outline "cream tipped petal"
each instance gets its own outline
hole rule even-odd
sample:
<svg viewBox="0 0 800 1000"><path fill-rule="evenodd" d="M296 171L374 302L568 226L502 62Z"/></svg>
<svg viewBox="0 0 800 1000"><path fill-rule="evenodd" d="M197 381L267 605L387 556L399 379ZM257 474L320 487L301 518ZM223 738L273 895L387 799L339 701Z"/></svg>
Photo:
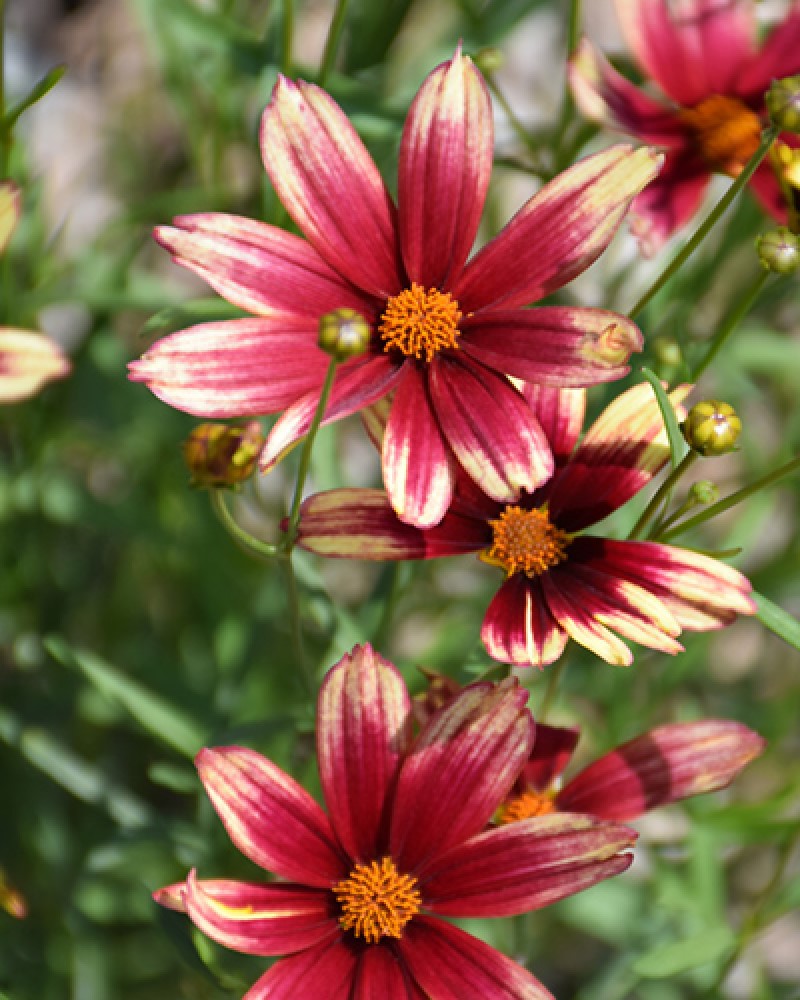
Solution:
<svg viewBox="0 0 800 1000"><path fill-rule="evenodd" d="M12 328L0 327L0 404L16 403L34 396L50 382L67 376L71 370L71 363L59 345L49 337L40 333Z"/></svg>

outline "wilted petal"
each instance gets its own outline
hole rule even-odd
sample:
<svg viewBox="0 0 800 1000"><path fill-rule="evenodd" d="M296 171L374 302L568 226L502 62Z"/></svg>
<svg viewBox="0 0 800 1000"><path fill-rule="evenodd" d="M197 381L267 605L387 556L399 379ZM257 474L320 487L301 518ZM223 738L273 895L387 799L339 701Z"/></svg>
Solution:
<svg viewBox="0 0 800 1000"><path fill-rule="evenodd" d="M346 947L339 937L330 943L324 943L280 960L249 990L242 1000L298 1000L302 998L317 1000L351 1000L353 984L357 973L359 958L357 950Z"/></svg>
<svg viewBox="0 0 800 1000"><path fill-rule="evenodd" d="M733 88L735 93L753 100L759 99L774 79L780 79L800 72L800 5L794 0L791 10L773 29L760 52L753 56L748 65L742 67L733 82Z"/></svg>
<svg viewBox="0 0 800 1000"><path fill-rule="evenodd" d="M615 665L627 666L632 663L633 658L630 650L621 640L598 621L582 604L581 595L574 597L572 591L572 579L568 570L560 573L552 569L541 578L542 589L550 612L564 631L575 641L589 649L605 661Z"/></svg>
<svg viewBox="0 0 800 1000"><path fill-rule="evenodd" d="M700 209L709 184L711 175L708 165L703 162L697 154L687 149L674 152L667 152L663 169L657 178L634 200L630 214L631 231L638 239L643 252L648 257L656 254L667 239L688 223Z"/></svg>
<svg viewBox="0 0 800 1000"><path fill-rule="evenodd" d="M528 786L540 791L548 791L555 780L563 773L572 757L580 735L577 728L555 727L542 723L537 725L534 746L528 762L523 770L522 781Z"/></svg>
<svg viewBox="0 0 800 1000"><path fill-rule="evenodd" d="M71 371L70 361L56 342L44 334L12 328L0 327L0 404L16 403L36 395L48 382L66 377Z"/></svg>
<svg viewBox="0 0 800 1000"><path fill-rule="evenodd" d="M586 389L557 388L534 383L527 383L523 388L523 395L545 433L555 460L556 466L563 464L569 457L582 430L586 405Z"/></svg>
<svg viewBox="0 0 800 1000"><path fill-rule="evenodd" d="M557 798L559 807L608 819L623 820L633 819L647 811L670 802L719 789L728 785L748 763L762 752L765 743L759 735L738 722L712 719L659 727L615 749L590 765L565 786Z"/></svg>
<svg viewBox="0 0 800 1000"><path fill-rule="evenodd" d="M540 586L522 574L514 574L503 583L488 607L481 630L481 638L490 656L497 661L518 666L532 666L541 667L555 661L562 653L567 641L567 635L551 615L542 595Z"/></svg>
<svg viewBox="0 0 800 1000"><path fill-rule="evenodd" d="M17 225L21 212L21 195L18 186L10 181L2 181L0 185L0 255L4 251Z"/></svg>

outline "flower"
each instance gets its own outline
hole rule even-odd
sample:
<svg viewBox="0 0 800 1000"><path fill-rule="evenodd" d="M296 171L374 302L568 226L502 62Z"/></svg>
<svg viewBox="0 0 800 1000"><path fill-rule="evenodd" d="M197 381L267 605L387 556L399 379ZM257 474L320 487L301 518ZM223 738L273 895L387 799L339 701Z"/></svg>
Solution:
<svg viewBox="0 0 800 1000"><path fill-rule="evenodd" d="M412 737L409 693L397 669L364 645L345 657L330 671L320 691L317 715L317 744L322 788L328 814L292 778L257 753L240 747L203 749L196 760L201 779L234 844L251 860L287 880L269 884L189 878L154 893L159 903L185 912L204 933L230 948L251 954L284 956L248 991L245 1000L309 997L334 1000L367 995L389 1000L541 1000L551 996L533 976L500 953L439 917L508 916L549 904L628 868L634 832L618 825L565 813L487 830L489 820L511 788L530 753L535 727L524 705L527 696L514 681L467 686Z"/></svg>
<svg viewBox="0 0 800 1000"><path fill-rule="evenodd" d="M767 124L765 94L772 80L800 71L800 5L794 0L789 15L773 31L759 51L755 45L755 4L746 0L615 0L619 20L631 51L643 74L661 88L667 100L651 97L624 78L584 39L570 63L569 78L576 102L585 116L667 150L664 168L658 179L638 197L633 206L634 227L647 253L654 253L669 236L689 222L699 209L712 173L722 173L735 177L758 149L762 129ZM785 222L787 207L774 171L768 162L761 165L749 182L754 193L772 216Z"/></svg>
<svg viewBox="0 0 800 1000"><path fill-rule="evenodd" d="M131 368L131 375L172 406L209 418L284 412L268 437L261 464L268 469L309 430L330 359L316 344L319 319L331 311L350 308L368 319L372 333L368 353L339 365L326 412L326 423L347 416L392 393L391 412L383 447L383 477L393 507L403 521L425 528L440 522L450 504L458 465L496 500L508 501L549 477L551 470L545 438L528 405L507 376L562 385L586 385L621 378L631 351L641 349L641 332L628 318L601 309L552 306L531 310L520 308L553 293L589 266L608 245L634 196L656 175L661 158L649 150L618 146L583 160L542 188L489 244L467 262L476 235L490 177L493 149L491 106L487 86L469 58L459 53L430 73L410 107L400 146L397 209L361 140L333 98L311 83L280 78L262 120L261 147L265 167L280 199L307 241L272 226L222 213L183 216L156 231L156 238L179 263L201 275L219 294L256 317L198 325L159 340Z"/></svg>
<svg viewBox="0 0 800 1000"><path fill-rule="evenodd" d="M549 664L559 657L570 637L610 663L629 666L633 655L616 633L643 645L673 654L683 649L676 639L682 629L709 630L731 623L737 613L755 613L748 580L733 568L700 553L655 542L618 540L582 534L583 530L606 517L645 487L668 460L669 450L658 406L648 383L623 392L599 417L576 448L585 406L585 391L526 386L525 394L549 438L557 470L547 484L512 504L496 503L463 478L450 511L438 527L425 531L398 522L381 490L333 490L309 497L302 506L297 544L325 556L382 560L420 559L479 552L481 560L504 569L506 578L489 606L482 626L482 640L493 659L519 666ZM685 385L671 394L678 403L690 389Z"/></svg>

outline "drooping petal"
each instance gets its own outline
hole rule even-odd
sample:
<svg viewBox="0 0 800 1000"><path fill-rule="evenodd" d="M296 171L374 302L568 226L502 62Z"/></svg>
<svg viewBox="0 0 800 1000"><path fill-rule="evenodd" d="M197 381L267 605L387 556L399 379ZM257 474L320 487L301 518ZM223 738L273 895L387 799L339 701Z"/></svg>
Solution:
<svg viewBox="0 0 800 1000"><path fill-rule="evenodd" d="M313 946L340 933L332 895L329 891L293 885L264 885L223 880L198 880L194 872L190 872L186 884L185 901L186 911L194 924L206 935L226 947L247 954L270 956L290 954Z"/></svg>
<svg viewBox="0 0 800 1000"><path fill-rule="evenodd" d="M619 379L629 372L628 362L631 352L642 350L643 338L638 328L628 317L601 309L554 306L523 310L490 310L464 322L463 351L489 367L517 378L553 386L580 387Z"/></svg>
<svg viewBox="0 0 800 1000"><path fill-rule="evenodd" d="M322 789L336 836L350 858L356 861L371 861L384 851L386 840L387 805L394 786L399 764L410 743L411 703L403 678L394 666L366 645L356 647L329 671L320 689L317 712L317 752Z"/></svg>
<svg viewBox="0 0 800 1000"><path fill-rule="evenodd" d="M198 771L209 796L231 839L238 849L258 865L284 878L315 887L327 888L348 874L347 861L339 848L327 817L307 791L273 763L255 752L240 746L201 750L196 761Z"/></svg>
<svg viewBox="0 0 800 1000"><path fill-rule="evenodd" d="M700 209L711 178L709 167L694 153L687 149L672 153L668 152L661 173L634 201L630 213L631 231L638 239L643 252L647 257L655 256L666 240L688 223Z"/></svg>
<svg viewBox="0 0 800 1000"><path fill-rule="evenodd" d="M280 312L313 317L315 325L321 315L338 308L349 307L364 312L372 308L369 302L325 263L307 242L281 229L242 217L217 213L203 213L176 217L174 227L160 226L154 232L156 240L173 255L176 262L195 272L228 301L249 312L262 315Z"/></svg>
<svg viewBox="0 0 800 1000"><path fill-rule="evenodd" d="M49 382L65 377L71 372L71 363L58 343L44 334L14 328L0 327L0 404L16 403L29 398L37 393Z"/></svg>
<svg viewBox="0 0 800 1000"><path fill-rule="evenodd" d="M491 540L491 531L485 521L462 516L450 511L438 526L424 530L400 522L393 510L384 491L371 489L341 489L314 495L306 499L302 505L297 542L302 547L323 556L383 561L391 560L420 559L463 554L485 548Z"/></svg>
<svg viewBox="0 0 800 1000"><path fill-rule="evenodd" d="M498 501L514 501L522 489L532 492L553 473L553 460L546 437L520 392L504 377L466 358L437 360L430 366L429 381L431 400L444 436L462 467L487 495Z"/></svg>
<svg viewBox="0 0 800 1000"><path fill-rule="evenodd" d="M571 454L583 427L586 404L586 391L582 389L558 388L527 382L522 391L525 398L546 435L557 467L565 462Z"/></svg>
<svg viewBox="0 0 800 1000"><path fill-rule="evenodd" d="M407 926L399 945L400 952L414 978L425 995L436 1000L554 1000L551 993L521 966L481 941L456 927L434 918L418 917Z"/></svg>
<svg viewBox="0 0 800 1000"><path fill-rule="evenodd" d="M615 824L595 823L587 816L574 816L567 813L553 813L531 819L521 820L483 832L439 857L419 876L428 912L454 917L510 916L547 906L626 869L632 861L632 855L618 853L634 844L635 831Z"/></svg>
<svg viewBox="0 0 800 1000"><path fill-rule="evenodd" d="M763 751L764 739L739 722L711 719L659 727L615 749L590 765L565 786L557 798L559 807L608 819L631 820L656 807L688 797L716 790L729 784L748 763Z"/></svg>
<svg viewBox="0 0 800 1000"><path fill-rule="evenodd" d="M504 582L492 600L486 612L481 631L481 638L490 656L497 661L518 666L535 666L540 668L555 661L562 653L568 637L550 613L539 585L522 574L515 574Z"/></svg>
<svg viewBox="0 0 800 1000"><path fill-rule="evenodd" d="M383 479L391 505L400 520L418 528L429 528L441 522L452 501L454 481L452 459L432 409L423 375L413 363L405 363L396 386L382 447L382 461Z"/></svg>
<svg viewBox="0 0 800 1000"><path fill-rule="evenodd" d="M755 39L754 13L751 0L663 0L615 0L619 21L629 46L642 68L679 105L692 105L713 93L729 93L740 71L753 52Z"/></svg>
<svg viewBox="0 0 800 1000"><path fill-rule="evenodd" d="M507 794L529 754L533 739L533 721L524 706L528 694L511 680L495 685L483 683L468 686L427 722L401 769L391 821L390 854L402 871L413 871L432 858L482 829Z"/></svg>
<svg viewBox="0 0 800 1000"><path fill-rule="evenodd" d="M658 403L650 383L641 383L617 396L594 422L566 465L555 476L548 495L549 511L561 528L570 531L576 531L599 521L625 503L646 486L668 461L670 453L669 443ZM681 404L691 390L691 385L680 385L668 395L680 421L686 413Z"/></svg>
<svg viewBox="0 0 800 1000"><path fill-rule="evenodd" d="M536 734L533 750L523 772L521 780L530 787L539 791L548 791L566 768L573 755L580 733L577 728L557 727L542 723L536 725Z"/></svg>
<svg viewBox="0 0 800 1000"><path fill-rule="evenodd" d="M775 26L760 51L750 59L749 64L742 66L733 83L734 93L754 101L759 100L772 81L796 74L800 71L800 4L793 0L792 8L784 18Z"/></svg>
<svg viewBox="0 0 800 1000"><path fill-rule="evenodd" d="M399 291L402 285L394 206L378 170L350 122L333 99L316 85L280 77L263 117L260 137L263 162L282 203L314 248L331 267L365 292L385 298Z"/></svg>
<svg viewBox="0 0 800 1000"><path fill-rule="evenodd" d="M450 278L459 272L467 258L476 236L491 172L493 149L493 125L490 99L485 83L470 59L457 52L453 59L434 70L425 81L411 105L404 129L400 149L398 188L399 223L404 263L409 280L425 286L446 287Z"/></svg>
<svg viewBox="0 0 800 1000"><path fill-rule="evenodd" d="M573 597L571 576L566 572L558 573L552 570L541 578L542 589L550 612L564 631L575 641L589 649L602 659L614 665L627 666L631 664L633 659L630 649L614 634L582 606L581 596Z"/></svg>
<svg viewBox="0 0 800 1000"><path fill-rule="evenodd" d="M584 159L549 182L521 209L496 238L484 247L467 265L452 291L464 314L488 307L510 309L536 301L561 287L588 267L608 245L623 219L632 198L657 175L662 157L646 147L637 150L625 145L619 145Z"/></svg>
<svg viewBox="0 0 800 1000"><path fill-rule="evenodd" d="M359 955L356 949L348 947L338 938L280 960L252 986L242 1000L297 1000L302 997L317 1000L351 1000L353 987L358 971Z"/></svg>
<svg viewBox="0 0 800 1000"><path fill-rule="evenodd" d="M308 317L291 317L283 315L254 319L243 319L200 324L167 336L154 343L140 359L128 365L131 380L145 382L154 394L170 405L195 415L209 417L237 417L272 413L283 409L314 390L319 394L330 359L317 346L317 323Z"/></svg>

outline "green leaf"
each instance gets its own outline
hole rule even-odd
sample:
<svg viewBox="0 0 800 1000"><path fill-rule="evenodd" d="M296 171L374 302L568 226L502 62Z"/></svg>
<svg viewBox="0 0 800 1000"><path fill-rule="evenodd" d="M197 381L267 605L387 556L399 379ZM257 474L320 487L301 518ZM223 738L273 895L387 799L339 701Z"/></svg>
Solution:
<svg viewBox="0 0 800 1000"><path fill-rule="evenodd" d="M225 300L217 298L202 298L183 303L177 306L169 306L157 312L145 322L139 333L140 336L161 335L198 323L245 317L246 313L229 304Z"/></svg>
<svg viewBox="0 0 800 1000"><path fill-rule="evenodd" d="M753 597L757 606L757 616L764 625L790 645L800 650L800 622L787 612L760 593L753 592Z"/></svg>
<svg viewBox="0 0 800 1000"><path fill-rule="evenodd" d="M694 936L665 945L661 945L644 954L634 962L633 969L638 975L645 978L668 978L720 959L733 948L735 941L734 933L725 926L703 930Z"/></svg>
<svg viewBox="0 0 800 1000"><path fill-rule="evenodd" d="M642 374L654 390L667 432L670 448L672 469L676 468L686 451L686 445L672 404L658 376L648 368L642 368Z"/></svg>
<svg viewBox="0 0 800 1000"><path fill-rule="evenodd" d="M47 73L33 88L25 98L8 111L5 117L5 124L7 128L11 128L25 111L44 97L52 89L56 86L65 74L67 67L62 65L55 68Z"/></svg>

